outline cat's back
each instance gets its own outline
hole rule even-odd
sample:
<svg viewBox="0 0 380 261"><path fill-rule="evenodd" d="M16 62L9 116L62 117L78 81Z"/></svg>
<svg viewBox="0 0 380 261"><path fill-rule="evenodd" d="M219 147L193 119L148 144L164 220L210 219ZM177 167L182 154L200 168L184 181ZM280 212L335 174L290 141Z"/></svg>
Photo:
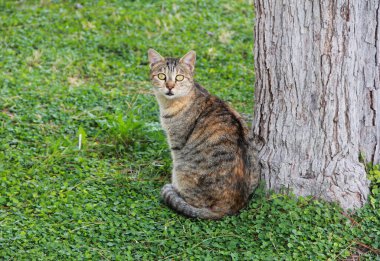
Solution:
<svg viewBox="0 0 380 261"><path fill-rule="evenodd" d="M234 213L246 203L249 194L247 153L248 145L247 128L237 112L232 109L229 105L217 97L212 95L206 95L200 106L202 110L198 118L194 121L191 132L185 146L179 151L174 153L174 171L172 179L174 185L179 191L185 195L190 195L187 200L192 204L202 206L207 206L214 205L215 209L229 207L223 211L230 213Z"/></svg>
<svg viewBox="0 0 380 261"><path fill-rule="evenodd" d="M246 151L248 144L248 130L246 125L238 113L234 110L226 103L217 97L210 94L200 85L196 83L196 87L203 97L197 106L200 112L198 116L190 127L192 129L185 146L183 150L184 160L189 163L193 167L203 168L211 170L213 168L224 168L227 166L233 166L240 158L245 156Z"/></svg>
<svg viewBox="0 0 380 261"><path fill-rule="evenodd" d="M196 128L192 136L193 139L195 139L199 136L206 135L210 135L210 142L218 137L220 139L228 137L237 141L241 138L246 140L247 132L247 127L245 123L237 112L225 102L218 97L210 94L200 85L196 85L200 92L207 92L206 97L203 102L202 110L197 121L198 128Z"/></svg>

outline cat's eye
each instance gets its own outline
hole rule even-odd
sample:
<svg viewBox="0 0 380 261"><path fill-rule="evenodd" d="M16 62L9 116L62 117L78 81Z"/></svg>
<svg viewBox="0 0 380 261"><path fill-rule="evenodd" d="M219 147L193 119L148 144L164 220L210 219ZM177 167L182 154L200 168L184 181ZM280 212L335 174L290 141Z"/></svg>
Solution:
<svg viewBox="0 0 380 261"><path fill-rule="evenodd" d="M177 75L175 79L177 80L175 81L181 81L185 78L184 77L183 75Z"/></svg>
<svg viewBox="0 0 380 261"><path fill-rule="evenodd" d="M165 80L166 79L166 75L162 73L160 73L156 76L161 80Z"/></svg>

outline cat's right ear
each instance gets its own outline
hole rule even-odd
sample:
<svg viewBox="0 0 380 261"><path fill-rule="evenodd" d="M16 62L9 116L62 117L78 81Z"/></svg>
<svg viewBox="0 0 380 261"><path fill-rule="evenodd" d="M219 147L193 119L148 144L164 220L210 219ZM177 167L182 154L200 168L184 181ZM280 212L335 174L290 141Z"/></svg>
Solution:
<svg viewBox="0 0 380 261"><path fill-rule="evenodd" d="M150 68L152 68L154 64L156 64L158 62L166 60L158 53L158 52L151 48L148 51L148 57L150 65Z"/></svg>

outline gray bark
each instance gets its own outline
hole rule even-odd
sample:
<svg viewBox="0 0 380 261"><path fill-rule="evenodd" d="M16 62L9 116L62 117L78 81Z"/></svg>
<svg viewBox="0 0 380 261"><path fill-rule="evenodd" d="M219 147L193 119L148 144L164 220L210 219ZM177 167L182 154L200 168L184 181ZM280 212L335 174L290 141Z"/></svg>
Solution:
<svg viewBox="0 0 380 261"><path fill-rule="evenodd" d="M379 71L380 55L379 0L348 1L340 0L286 0L282 1L268 0L255 0L256 16L255 41L255 69L256 75L255 102L253 132L261 166L261 175L268 189L278 191L289 189L297 195L306 196L310 195L339 203L345 209L361 207L366 202L369 191L364 165L359 162L359 154L364 155L367 161L378 163L380 159L380 85Z"/></svg>

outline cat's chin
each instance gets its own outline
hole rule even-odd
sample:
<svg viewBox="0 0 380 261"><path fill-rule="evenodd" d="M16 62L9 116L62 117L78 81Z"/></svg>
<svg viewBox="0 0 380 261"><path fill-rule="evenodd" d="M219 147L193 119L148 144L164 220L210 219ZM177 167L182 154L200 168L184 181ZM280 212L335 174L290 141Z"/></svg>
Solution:
<svg viewBox="0 0 380 261"><path fill-rule="evenodd" d="M165 94L165 98L169 100L173 100L173 99L177 98L176 95L175 97L173 93L170 94Z"/></svg>
<svg viewBox="0 0 380 261"><path fill-rule="evenodd" d="M155 93L157 98L165 100L173 100L184 97L188 95L188 93L178 92L168 91L156 90L156 92Z"/></svg>
<svg viewBox="0 0 380 261"><path fill-rule="evenodd" d="M177 98L177 94L176 96L173 92L168 92L160 94L166 99L172 100L173 99Z"/></svg>

